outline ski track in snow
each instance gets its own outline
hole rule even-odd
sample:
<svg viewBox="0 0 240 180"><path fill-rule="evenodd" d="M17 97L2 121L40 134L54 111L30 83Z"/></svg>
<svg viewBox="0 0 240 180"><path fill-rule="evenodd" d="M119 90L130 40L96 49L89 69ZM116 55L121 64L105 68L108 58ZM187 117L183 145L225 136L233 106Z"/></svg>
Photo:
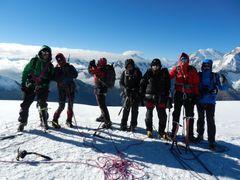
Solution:
<svg viewBox="0 0 240 180"><path fill-rule="evenodd" d="M77 104L73 105L77 124L77 128L72 129L65 126L66 112L64 109L59 121L62 127L60 130L51 129L46 133L42 132L35 101L30 108L28 123L23 134L11 139L0 140L0 180L15 179L102 179L110 179L109 173L106 169L107 163L105 168L101 168L104 164L105 156L109 161L118 162L124 162L121 167L128 168L129 172L124 172L142 179L215 179L215 175L218 179L240 179L240 137L239 133L240 122L237 116L240 102L234 101L227 101L223 102L217 102L216 111L216 120L217 132L216 137L217 143L227 147L229 149L223 153L218 153L212 152L207 149L207 140L198 144L189 144L192 150L214 175L210 176L206 171L193 157L190 152L181 151L185 162L195 170L193 171L185 170L174 157L169 150L172 145L167 145L165 141L157 139L157 134L158 122L156 112L154 111L153 123L155 129L153 139L146 138L145 124L144 120L146 111L145 107L140 107L139 111L138 126L135 133L127 132L123 132L119 130L119 125L121 118L118 114L120 107L109 107L110 115L113 122L113 129L99 131L99 135L106 138L100 138L93 135L96 129L100 124L94 120L99 116L100 112L99 107ZM17 120L18 116L20 101L0 101L1 108L0 119L0 136L3 137L9 135L15 134L18 124ZM34 155L28 155L23 159L18 162L16 161L17 151L18 147L22 150L37 152L52 157L53 161L46 161L41 157ZM57 107L58 103L48 103L50 120ZM131 179L131 176L127 177L118 179ZM181 127L178 134L182 133ZM207 139L206 131L204 138Z"/></svg>

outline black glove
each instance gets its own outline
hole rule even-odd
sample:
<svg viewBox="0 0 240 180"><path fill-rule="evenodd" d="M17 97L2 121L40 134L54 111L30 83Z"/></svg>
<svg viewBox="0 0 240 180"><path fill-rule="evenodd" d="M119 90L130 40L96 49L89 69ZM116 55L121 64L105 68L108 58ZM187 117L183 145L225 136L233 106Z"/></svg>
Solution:
<svg viewBox="0 0 240 180"><path fill-rule="evenodd" d="M166 104L166 108L170 109L174 106L172 105L173 101L171 97L168 97Z"/></svg>
<svg viewBox="0 0 240 180"><path fill-rule="evenodd" d="M90 61L89 66L91 67L95 67L96 66L95 59L94 59Z"/></svg>
<svg viewBox="0 0 240 180"><path fill-rule="evenodd" d="M191 94L191 98L188 99L193 102L195 104L197 104L199 100L199 96L194 94Z"/></svg>
<svg viewBox="0 0 240 180"><path fill-rule="evenodd" d="M22 92L27 92L27 88L25 84L21 84L21 88Z"/></svg>
<svg viewBox="0 0 240 180"><path fill-rule="evenodd" d="M201 93L206 94L210 93L209 87L208 86L204 86L203 88L202 86Z"/></svg>

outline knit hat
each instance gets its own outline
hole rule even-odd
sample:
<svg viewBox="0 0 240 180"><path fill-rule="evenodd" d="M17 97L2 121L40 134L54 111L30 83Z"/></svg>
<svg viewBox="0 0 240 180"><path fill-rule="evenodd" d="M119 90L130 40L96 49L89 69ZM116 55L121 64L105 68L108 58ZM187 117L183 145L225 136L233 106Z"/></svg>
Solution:
<svg viewBox="0 0 240 180"><path fill-rule="evenodd" d="M134 63L133 59L127 59L125 62L125 67L126 69L128 65L131 64L133 68L135 67L135 63Z"/></svg>
<svg viewBox="0 0 240 180"><path fill-rule="evenodd" d="M152 66L157 66L157 65L161 67L162 66L161 63L160 59L156 58L152 60L151 65Z"/></svg>

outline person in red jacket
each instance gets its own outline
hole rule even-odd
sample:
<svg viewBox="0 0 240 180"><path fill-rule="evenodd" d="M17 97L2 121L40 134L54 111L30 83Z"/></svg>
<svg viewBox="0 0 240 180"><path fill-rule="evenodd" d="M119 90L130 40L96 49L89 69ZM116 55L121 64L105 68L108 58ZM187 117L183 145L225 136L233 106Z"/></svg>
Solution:
<svg viewBox="0 0 240 180"><path fill-rule="evenodd" d="M175 78L175 83L174 104L173 120L172 129L172 136L173 138L176 128L176 127L179 122L180 115L182 106L184 106L185 112L184 117L185 115L184 120L187 119L189 120L188 137L190 138L188 138L191 142L195 142L197 140L194 136L193 130L194 124L194 105L196 104L199 94L199 76L195 67L189 65L189 56L185 53L183 52L180 57L177 66L173 67L169 73L171 79Z"/></svg>
<svg viewBox="0 0 240 180"><path fill-rule="evenodd" d="M106 70L107 62L106 58L100 58L96 66L95 61L95 60L90 61L88 69L90 74L92 74L94 77L95 89L94 89L97 102L100 108L101 112L100 118L95 119L100 122L104 122L104 125L103 123L102 128L111 128L112 123L111 122L109 113L105 101L108 87L107 86L105 82L106 82Z"/></svg>

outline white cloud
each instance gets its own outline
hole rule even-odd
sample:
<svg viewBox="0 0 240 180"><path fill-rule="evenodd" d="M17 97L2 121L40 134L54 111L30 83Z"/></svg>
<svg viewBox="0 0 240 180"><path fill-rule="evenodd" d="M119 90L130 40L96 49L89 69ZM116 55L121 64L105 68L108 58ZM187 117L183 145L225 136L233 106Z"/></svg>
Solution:
<svg viewBox="0 0 240 180"><path fill-rule="evenodd" d="M55 55L60 52L64 54L67 58L70 54L71 57L85 60L98 59L102 57L104 57L110 60L124 60L133 56L135 60L144 59L139 56L134 56L142 54L141 52L137 51L126 51L121 54L114 53L101 51L92 50L76 49L63 48L55 47L51 47L53 52L53 60L55 56ZM12 43L0 43L0 57L2 58L15 59L29 59L37 54L41 47L41 46L24 45L20 44Z"/></svg>
<svg viewBox="0 0 240 180"><path fill-rule="evenodd" d="M127 51L126 51L122 53L125 57L126 56L139 55L137 56L143 55L143 52L131 50Z"/></svg>

